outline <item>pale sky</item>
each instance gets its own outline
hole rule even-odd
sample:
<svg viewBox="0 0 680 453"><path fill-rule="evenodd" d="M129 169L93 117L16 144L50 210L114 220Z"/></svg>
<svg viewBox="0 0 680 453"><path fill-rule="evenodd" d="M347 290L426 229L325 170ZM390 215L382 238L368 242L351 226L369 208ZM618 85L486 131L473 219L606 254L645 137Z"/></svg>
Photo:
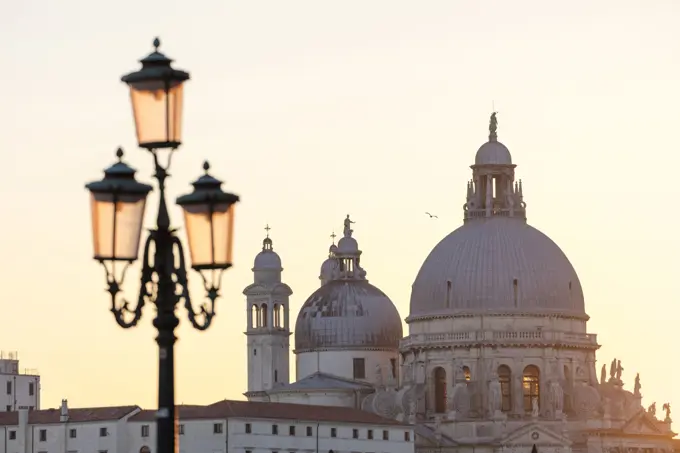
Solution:
<svg viewBox="0 0 680 453"><path fill-rule="evenodd" d="M245 387L245 300L240 291L252 281L251 266L269 222L275 249L283 258L285 280L292 288L291 319L318 284L319 267L325 258L333 229L339 233L345 214L351 213L369 280L392 298L404 318L408 315L410 287L424 258L438 241L461 224L466 184L476 149L486 140L492 101L499 112L499 139L509 147L523 183L529 222L553 238L574 264L584 288L590 332L599 334L598 367L621 358L628 389L639 371L645 403L680 403L677 351L680 217L673 206L680 193L675 174L680 163L677 137L680 99L680 4L677 0L521 1L385 0L357 1L118 0L114 2L75 0L28 0L0 5L0 53L3 87L0 103L0 149L4 163L0 186L3 204L0 228L1 349L19 351L22 367L38 368L42 376L43 408L56 407L63 397L73 406L136 404L154 408L156 401L157 354L150 305L139 328L123 331L112 320L102 269L92 259L89 201L83 184L100 177L120 144L143 180L150 181L151 158L135 146L134 127L126 88L119 76L138 67L137 60L150 52L153 38L160 35L163 51L193 76L186 88L184 145L175 158L169 190L171 197L187 192L206 158L228 189L242 195L236 220L235 268L226 273L213 327L204 334L190 329L183 310L177 350L177 402L206 403L227 397L240 399ZM130 299L136 298L138 267L133 268L126 285ZM193 273L192 295L199 303L203 292ZM151 198L147 210L148 226L155 213L156 199ZM172 206L173 223L181 227L180 211ZM440 215L431 221L424 211Z"/></svg>

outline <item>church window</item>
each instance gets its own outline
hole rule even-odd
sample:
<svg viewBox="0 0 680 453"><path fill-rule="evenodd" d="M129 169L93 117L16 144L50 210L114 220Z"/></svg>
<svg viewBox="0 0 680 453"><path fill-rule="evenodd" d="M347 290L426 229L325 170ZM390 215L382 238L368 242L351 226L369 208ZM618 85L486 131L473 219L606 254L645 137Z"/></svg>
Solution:
<svg viewBox="0 0 680 453"><path fill-rule="evenodd" d="M359 437L359 430L357 429L353 429L353 437L354 439L358 439Z"/></svg>
<svg viewBox="0 0 680 453"><path fill-rule="evenodd" d="M260 327L260 314L259 307L256 305L252 305L251 310L251 325L253 328Z"/></svg>
<svg viewBox="0 0 680 453"><path fill-rule="evenodd" d="M291 436L295 436L296 433L295 426L291 425L290 427L289 425L289 435Z"/></svg>
<svg viewBox="0 0 680 453"><path fill-rule="evenodd" d="M262 304L260 312L261 316L261 320L260 325L262 327L267 327L268 323L268 309L266 304Z"/></svg>
<svg viewBox="0 0 680 453"><path fill-rule="evenodd" d="M309 437L313 436L313 428L311 426L307 426L306 429L306 433L308 437Z"/></svg>
<svg viewBox="0 0 680 453"><path fill-rule="evenodd" d="M223 431L223 424L221 423L215 423L213 426L213 433L216 434L221 434Z"/></svg>
<svg viewBox="0 0 680 453"><path fill-rule="evenodd" d="M519 280L515 279L513 281L513 298L514 306L517 307L518 307L518 281Z"/></svg>
<svg viewBox="0 0 680 453"><path fill-rule="evenodd" d="M524 410L528 412L533 411L532 403L535 398L540 405L540 373L538 367L530 365L524 369L523 376L523 382Z"/></svg>
<svg viewBox="0 0 680 453"><path fill-rule="evenodd" d="M409 442L410 442L411 438L410 433L409 431L405 431L404 434L404 441Z"/></svg>
<svg viewBox="0 0 680 453"><path fill-rule="evenodd" d="M353 378L356 379L364 379L366 378L365 369L365 359L363 358L354 358L353 361Z"/></svg>
<svg viewBox="0 0 680 453"><path fill-rule="evenodd" d="M505 365L500 365L497 372L501 389L501 410L504 412L509 412L512 408L512 400L511 371L509 367Z"/></svg>
<svg viewBox="0 0 680 453"><path fill-rule="evenodd" d="M278 370L274 370L274 382L278 382Z"/></svg>
<svg viewBox="0 0 680 453"><path fill-rule="evenodd" d="M252 433L252 425L250 423L246 423L245 426L245 432L248 434Z"/></svg>
<svg viewBox="0 0 680 453"><path fill-rule="evenodd" d="M280 327L280 305L276 304L274 304L273 311L273 315L274 319L273 323L274 327Z"/></svg>
<svg viewBox="0 0 680 453"><path fill-rule="evenodd" d="M372 440L373 438L373 430L369 429L367 432L367 439Z"/></svg>
<svg viewBox="0 0 680 453"><path fill-rule="evenodd" d="M390 358L391 371L392 377L396 379L397 373L397 363L396 359L392 358L391 360Z"/></svg>
<svg viewBox="0 0 680 453"><path fill-rule="evenodd" d="M337 428L331 428L331 437L333 438L337 437Z"/></svg>
<svg viewBox="0 0 680 453"><path fill-rule="evenodd" d="M383 436L382 434L383 440L389 440L389 431L387 430L383 430Z"/></svg>
<svg viewBox="0 0 680 453"><path fill-rule="evenodd" d="M465 381L469 382L471 379L471 375L470 368L464 365L463 370Z"/></svg>
<svg viewBox="0 0 680 453"><path fill-rule="evenodd" d="M274 424L272 426L272 435L278 435L278 425Z"/></svg>
<svg viewBox="0 0 680 453"><path fill-rule="evenodd" d="M446 372L442 367L437 367L434 371L434 404L436 413L445 413L447 404L447 391Z"/></svg>
<svg viewBox="0 0 680 453"><path fill-rule="evenodd" d="M257 354L257 349L254 349L253 354L255 357Z"/></svg>

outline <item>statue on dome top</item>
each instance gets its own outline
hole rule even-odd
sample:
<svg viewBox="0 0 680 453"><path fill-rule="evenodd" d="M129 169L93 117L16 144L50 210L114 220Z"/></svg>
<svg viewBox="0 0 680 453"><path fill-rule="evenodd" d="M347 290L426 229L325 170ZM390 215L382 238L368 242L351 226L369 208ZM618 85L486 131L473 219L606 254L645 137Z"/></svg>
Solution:
<svg viewBox="0 0 680 453"><path fill-rule="evenodd" d="M600 381L600 385L604 385L606 382L606 364L603 364L601 371Z"/></svg>
<svg viewBox="0 0 680 453"><path fill-rule="evenodd" d="M610 380L614 381L616 379L615 377L617 369L617 362L616 358L611 362L610 371Z"/></svg>
<svg viewBox="0 0 680 453"><path fill-rule="evenodd" d="M494 141L497 139L497 129L498 123L497 116L497 112L492 112L490 118L489 131L490 135L489 136L489 140Z"/></svg>
<svg viewBox="0 0 680 453"><path fill-rule="evenodd" d="M345 237L351 237L353 231L351 228L351 224L357 223L355 222L350 220L350 216L349 213L344 221L344 230L343 232Z"/></svg>

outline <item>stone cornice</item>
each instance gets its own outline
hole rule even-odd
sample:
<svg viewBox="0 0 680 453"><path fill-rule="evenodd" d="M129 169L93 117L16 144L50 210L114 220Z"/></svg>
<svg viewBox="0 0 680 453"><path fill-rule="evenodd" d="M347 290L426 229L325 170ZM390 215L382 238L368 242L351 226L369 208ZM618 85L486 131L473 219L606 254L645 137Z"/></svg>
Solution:
<svg viewBox="0 0 680 453"><path fill-rule="evenodd" d="M545 312L537 311L496 311L492 312L480 311L470 311L442 312L411 315L404 320L408 324L415 322L442 319L468 318L481 317L518 317L541 318L556 318L578 320L583 321L587 321L591 318L585 313L562 313L546 311Z"/></svg>
<svg viewBox="0 0 680 453"><path fill-rule="evenodd" d="M242 332L247 336L289 336L293 333L285 329L281 328L273 327L275 328L254 328L254 330Z"/></svg>
<svg viewBox="0 0 680 453"><path fill-rule="evenodd" d="M297 354L315 352L338 351L379 351L394 352L398 352L398 348L374 347L367 347L353 346L345 347L340 346L340 347L311 348L299 349L294 349L292 353Z"/></svg>
<svg viewBox="0 0 680 453"><path fill-rule="evenodd" d="M403 352L414 349L447 349L462 348L506 347L570 349L597 350L600 346L597 342L597 335L591 334L543 330L513 331L501 330L481 330L477 331L418 334L412 334L402 339L400 343L400 350Z"/></svg>

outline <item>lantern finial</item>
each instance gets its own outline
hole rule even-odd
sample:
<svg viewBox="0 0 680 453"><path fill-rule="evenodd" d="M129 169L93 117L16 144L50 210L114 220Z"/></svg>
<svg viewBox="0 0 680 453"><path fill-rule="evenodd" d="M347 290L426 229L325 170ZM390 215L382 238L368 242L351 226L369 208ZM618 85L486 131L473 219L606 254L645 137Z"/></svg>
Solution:
<svg viewBox="0 0 680 453"><path fill-rule="evenodd" d="M116 155L120 163L121 161L122 163L122 158L124 154L122 147L119 147L116 152Z"/></svg>
<svg viewBox="0 0 680 453"><path fill-rule="evenodd" d="M208 174L209 168L210 170L210 165L208 161L204 161L203 168L206 174Z"/></svg>
<svg viewBox="0 0 680 453"><path fill-rule="evenodd" d="M153 46L154 46L156 52L158 51L158 47L159 49L161 43L159 38L157 37L156 37L153 42Z"/></svg>

